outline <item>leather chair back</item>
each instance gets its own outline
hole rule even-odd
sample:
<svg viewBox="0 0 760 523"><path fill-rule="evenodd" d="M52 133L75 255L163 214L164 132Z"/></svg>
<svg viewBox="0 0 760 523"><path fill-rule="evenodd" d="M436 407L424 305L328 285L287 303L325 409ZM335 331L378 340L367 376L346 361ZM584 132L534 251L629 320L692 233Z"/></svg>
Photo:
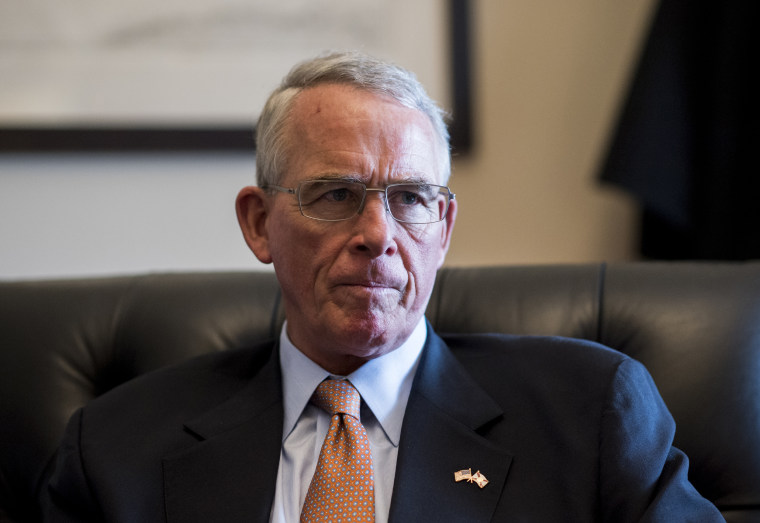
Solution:
<svg viewBox="0 0 760 523"><path fill-rule="evenodd" d="M642 263L441 269L426 315L439 333L492 332L570 336L602 342L645 363L677 422L676 445L690 455L690 479L703 495L717 504L729 522L760 521L760 263ZM198 354L248 345L276 336L284 318L278 285L272 272L222 272L145 275L50 281L0 282L0 521L24 521L35 517L37 492L70 414L88 401L132 377Z"/></svg>

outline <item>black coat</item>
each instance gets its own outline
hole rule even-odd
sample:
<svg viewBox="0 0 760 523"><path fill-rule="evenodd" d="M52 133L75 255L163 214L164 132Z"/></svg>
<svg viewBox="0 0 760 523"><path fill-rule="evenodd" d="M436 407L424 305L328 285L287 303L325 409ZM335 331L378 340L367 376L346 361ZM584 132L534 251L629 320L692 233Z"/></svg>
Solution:
<svg viewBox="0 0 760 523"><path fill-rule="evenodd" d="M389 520L397 522L636 521L724 521L716 509L696 492L687 479L688 459L671 446L675 425L644 366L620 353L588 342L556 338L489 335L439 337L430 330L412 388L402 430ZM272 343L250 349L213 354L141 377L94 401L75 414L69 425L45 502L51 521L209 522L268 522L273 501L282 435L283 409L277 345ZM454 472L468 467L485 475L489 482L482 490L474 483L454 481Z"/></svg>

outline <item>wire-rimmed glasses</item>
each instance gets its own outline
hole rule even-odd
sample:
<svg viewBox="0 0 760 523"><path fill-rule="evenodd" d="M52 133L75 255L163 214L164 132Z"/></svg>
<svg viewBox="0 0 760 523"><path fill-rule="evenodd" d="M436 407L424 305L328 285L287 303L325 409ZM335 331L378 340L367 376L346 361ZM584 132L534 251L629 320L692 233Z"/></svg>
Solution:
<svg viewBox="0 0 760 523"><path fill-rule="evenodd" d="M308 218L325 221L337 221L348 220L362 211L368 191L384 193L386 210L397 221L410 224L426 224L439 222L444 219L448 211L450 202L455 196L448 187L424 183L395 183L382 188L370 188L360 181L348 180L319 179L302 181L294 188L272 185L264 186L264 190L272 190L295 195L298 201L301 214Z"/></svg>

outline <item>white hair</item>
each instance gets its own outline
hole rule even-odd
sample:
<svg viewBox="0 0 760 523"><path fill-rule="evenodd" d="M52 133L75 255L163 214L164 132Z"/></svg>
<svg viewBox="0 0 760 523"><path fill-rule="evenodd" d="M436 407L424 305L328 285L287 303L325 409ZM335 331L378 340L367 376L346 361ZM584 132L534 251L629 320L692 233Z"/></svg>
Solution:
<svg viewBox="0 0 760 523"><path fill-rule="evenodd" d="M446 183L450 174L450 150L449 135L445 120L446 114L428 95L413 73L396 65L356 52L344 52L324 55L298 64L286 75L281 84L269 97L258 120L256 132L256 162L257 182L260 187L279 183L286 164L289 148L286 124L295 97L305 89L327 83L350 85L362 90L389 96L404 106L420 111L428 117L436 133L440 147L442 180Z"/></svg>

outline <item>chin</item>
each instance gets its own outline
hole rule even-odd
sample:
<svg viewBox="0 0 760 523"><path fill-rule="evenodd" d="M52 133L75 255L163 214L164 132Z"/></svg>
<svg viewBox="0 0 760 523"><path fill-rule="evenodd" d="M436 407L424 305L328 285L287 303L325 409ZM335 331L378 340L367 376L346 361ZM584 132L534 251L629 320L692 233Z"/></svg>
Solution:
<svg viewBox="0 0 760 523"><path fill-rule="evenodd" d="M395 348L412 332L405 321L408 316L407 310L403 315L384 313L373 313L365 310L361 314L345 316L343 320L335 324L339 331L335 332L336 341L340 340L340 344L348 348L359 357L362 353L371 357L376 357Z"/></svg>

